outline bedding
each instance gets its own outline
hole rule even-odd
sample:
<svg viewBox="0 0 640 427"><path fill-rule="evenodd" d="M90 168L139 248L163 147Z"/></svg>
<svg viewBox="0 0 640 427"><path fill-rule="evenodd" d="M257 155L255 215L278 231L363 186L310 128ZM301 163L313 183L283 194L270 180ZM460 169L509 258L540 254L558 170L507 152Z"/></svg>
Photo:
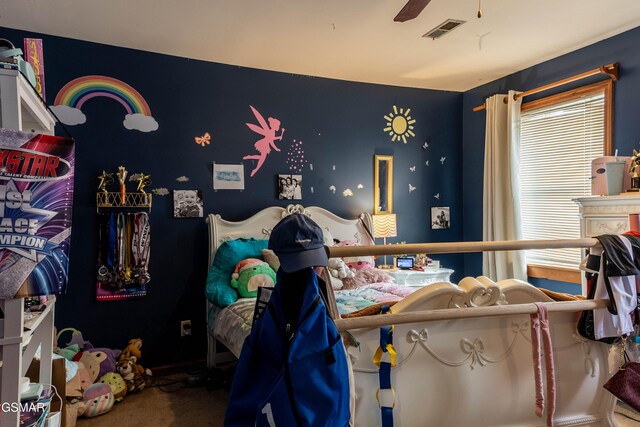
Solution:
<svg viewBox="0 0 640 427"><path fill-rule="evenodd" d="M238 358L244 341L251 331L256 300L255 298L239 298L238 300L223 309L211 306L208 317L210 334L223 343ZM339 313L343 315L363 310L363 309L381 304L398 302L419 288L400 285L393 283L373 283L353 289L334 291Z"/></svg>

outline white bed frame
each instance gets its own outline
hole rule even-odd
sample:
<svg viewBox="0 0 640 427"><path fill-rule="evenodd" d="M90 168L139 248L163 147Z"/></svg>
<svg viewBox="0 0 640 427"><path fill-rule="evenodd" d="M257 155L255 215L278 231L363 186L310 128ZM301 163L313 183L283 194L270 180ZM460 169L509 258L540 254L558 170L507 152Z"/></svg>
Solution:
<svg viewBox="0 0 640 427"><path fill-rule="evenodd" d="M304 207L300 205L290 205L285 208L281 207L267 207L244 221L228 221L216 214L209 214L207 219L209 234L209 269L213 261L218 247L225 241L242 238L268 239L272 229L282 218L293 213L303 213L310 216L324 230L328 229L333 237L339 240L354 240L364 245L371 245L375 244L370 234L373 229L370 213L362 213L358 219L344 219L320 207ZM207 336L208 344L207 363L208 367L214 367L234 360L239 356L220 349L218 340L208 332ZM207 317L212 305L207 300Z"/></svg>
<svg viewBox="0 0 640 427"><path fill-rule="evenodd" d="M556 409L554 418L556 426L617 426L613 415L616 399L601 386L613 374L608 362L610 346L585 340L576 333L577 312L592 302L551 303L551 299L530 284L516 280L508 280L494 283L485 278L464 278L457 286L449 283L439 283L423 287L392 307L391 319L397 319L394 331L394 346L398 355L398 366L392 369L393 397L385 396L395 401L394 424L401 427L426 426L480 427L511 426L545 426L545 419L534 415L535 396L532 352L529 325L533 302L550 303L550 325L553 344L556 379ZM372 243L362 221L370 227L370 215L362 214L359 220L344 220L321 208L304 208L298 205L286 208L270 207L242 222L229 222L211 214L208 219L210 232L210 263L218 246L225 240L243 237L268 238L271 229L283 216L292 212L306 212L323 228L327 227L337 239L354 239ZM380 412L376 396L378 388L378 372L371 360L379 344L379 328L370 326L371 322L385 323L384 316L336 320L339 330L348 330L360 347L348 346L354 371L356 400L355 425L365 427L381 426ZM215 364L215 338L209 336L209 362Z"/></svg>

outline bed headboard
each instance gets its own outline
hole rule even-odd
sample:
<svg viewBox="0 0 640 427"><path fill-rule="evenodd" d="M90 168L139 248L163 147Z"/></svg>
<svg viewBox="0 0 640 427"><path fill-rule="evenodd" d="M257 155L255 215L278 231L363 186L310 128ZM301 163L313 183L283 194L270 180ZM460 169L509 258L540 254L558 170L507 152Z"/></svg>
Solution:
<svg viewBox="0 0 640 427"><path fill-rule="evenodd" d="M209 214L207 219L209 234L209 268L212 263L217 249L224 241L243 238L268 239L272 229L282 218L293 213L300 213L308 215L313 220L324 230L329 230L334 239L343 240L355 240L364 245L371 245L375 244L371 236L372 224L371 216L368 212L361 213L357 219L344 219L323 208L315 206L305 208L301 205L289 205L285 208L274 206L263 209L247 219L242 221L229 221L224 219L218 214Z"/></svg>

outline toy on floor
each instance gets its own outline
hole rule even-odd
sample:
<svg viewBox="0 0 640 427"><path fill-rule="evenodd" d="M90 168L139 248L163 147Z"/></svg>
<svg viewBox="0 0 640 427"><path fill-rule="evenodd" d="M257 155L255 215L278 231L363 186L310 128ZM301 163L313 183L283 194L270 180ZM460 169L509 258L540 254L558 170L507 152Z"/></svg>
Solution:
<svg viewBox="0 0 640 427"><path fill-rule="evenodd" d="M115 402L119 402L123 400L127 393L127 384L119 373L111 372L101 377L97 382L103 383L109 385L114 396Z"/></svg>
<svg viewBox="0 0 640 427"><path fill-rule="evenodd" d="M87 405L82 415L83 417L94 417L109 412L114 404L114 397L109 385L101 383L96 383L88 387L84 392L83 397L83 402Z"/></svg>
<svg viewBox="0 0 640 427"><path fill-rule="evenodd" d="M58 333L56 337L56 341L59 341L60 337L64 332L68 331L72 331L72 336L70 342L66 343L66 347L74 345L78 345L79 350L87 350L93 348L90 342L84 339L82 335L81 331L74 328L64 328Z"/></svg>
<svg viewBox="0 0 640 427"><path fill-rule="evenodd" d="M117 370L124 380L127 386L127 393L130 393L143 390L150 382L152 374L151 370L143 368L141 365L137 364L137 359L135 356L131 356L128 360L120 360L117 365Z"/></svg>
<svg viewBox="0 0 640 427"><path fill-rule="evenodd" d="M114 350L106 348L94 348L94 349L80 353L78 353L79 357L79 361L83 362L90 372L94 382L99 378L108 373L116 371L116 358L121 354L120 350Z"/></svg>
<svg viewBox="0 0 640 427"><path fill-rule="evenodd" d="M142 339L138 338L130 340L128 345L122 352L120 356L119 361L124 360L128 361L131 356L135 356L139 360L141 357Z"/></svg>
<svg viewBox="0 0 640 427"><path fill-rule="evenodd" d="M237 264L231 279L231 286L236 289L241 297L248 298L253 298L257 296L257 291L259 287L273 287L276 280L276 272L271 268L267 262L254 258L250 258L241 261Z"/></svg>
<svg viewBox="0 0 640 427"><path fill-rule="evenodd" d="M77 398L81 399L83 397L83 393L89 386L93 384L93 380L91 375L89 371L82 362L70 362L77 364L77 368L75 376L70 380L66 383L65 392L67 397L72 398Z"/></svg>

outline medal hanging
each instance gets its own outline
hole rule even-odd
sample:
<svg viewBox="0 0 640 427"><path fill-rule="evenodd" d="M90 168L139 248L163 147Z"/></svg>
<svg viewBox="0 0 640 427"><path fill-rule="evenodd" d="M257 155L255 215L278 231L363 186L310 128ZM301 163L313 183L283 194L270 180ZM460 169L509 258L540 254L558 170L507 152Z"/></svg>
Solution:
<svg viewBox="0 0 640 427"><path fill-rule="evenodd" d="M125 281L125 276L124 272L125 268L125 255L126 251L125 238L125 225L126 220L124 214L118 212L117 219L117 263L116 270L117 274L116 279L116 284L118 288L124 287Z"/></svg>
<svg viewBox="0 0 640 427"><path fill-rule="evenodd" d="M108 239L110 223L110 216L104 215L99 215L99 253L97 279L100 283L108 283L111 279L111 273L106 265L109 255Z"/></svg>
<svg viewBox="0 0 640 427"><path fill-rule="evenodd" d="M147 284L150 280L150 276L148 273L147 269L150 253L150 227L148 214L144 212L135 213L134 220L134 231L132 241L132 254L134 259L135 267L134 266L138 281L142 285Z"/></svg>

